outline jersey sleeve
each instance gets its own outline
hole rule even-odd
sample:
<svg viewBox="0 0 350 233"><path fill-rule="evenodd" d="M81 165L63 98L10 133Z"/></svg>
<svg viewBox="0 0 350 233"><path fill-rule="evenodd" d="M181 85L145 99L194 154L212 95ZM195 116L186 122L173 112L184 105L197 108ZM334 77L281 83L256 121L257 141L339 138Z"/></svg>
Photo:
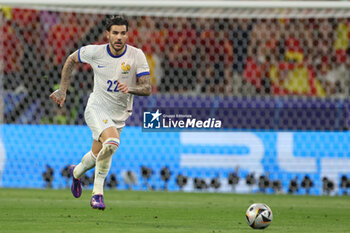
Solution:
<svg viewBox="0 0 350 233"><path fill-rule="evenodd" d="M138 78L144 75L149 75L150 73L149 64L148 66L147 60L145 54L141 51L143 50L139 50L137 54L136 61L136 77Z"/></svg>
<svg viewBox="0 0 350 233"><path fill-rule="evenodd" d="M80 63L86 63L90 64L93 60L93 56L95 48L95 46L93 45L90 45L82 47L78 50L78 58Z"/></svg>

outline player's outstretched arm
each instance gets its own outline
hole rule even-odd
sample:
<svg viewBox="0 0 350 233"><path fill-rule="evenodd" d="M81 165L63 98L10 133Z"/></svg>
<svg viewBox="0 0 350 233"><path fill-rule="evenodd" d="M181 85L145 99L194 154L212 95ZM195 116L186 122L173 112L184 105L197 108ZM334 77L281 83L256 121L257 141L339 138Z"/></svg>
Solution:
<svg viewBox="0 0 350 233"><path fill-rule="evenodd" d="M127 87L126 84L119 83L118 89L124 93L129 93L140 96L148 96L150 95L152 90L150 81L150 77L149 75L145 75L138 78L138 83L137 81L136 87L130 88Z"/></svg>
<svg viewBox="0 0 350 233"><path fill-rule="evenodd" d="M50 96L51 99L62 107L65 101L66 97L66 92L69 86L70 82L70 77L73 71L75 64L79 62L78 55L78 51L76 51L70 55L67 59L62 70L60 85L60 88L52 93Z"/></svg>

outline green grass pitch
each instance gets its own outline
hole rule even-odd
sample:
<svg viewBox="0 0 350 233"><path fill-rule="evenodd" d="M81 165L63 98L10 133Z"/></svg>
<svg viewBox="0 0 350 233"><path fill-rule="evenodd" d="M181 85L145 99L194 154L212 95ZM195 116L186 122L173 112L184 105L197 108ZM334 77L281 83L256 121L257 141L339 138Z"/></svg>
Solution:
<svg viewBox="0 0 350 233"><path fill-rule="evenodd" d="M337 197L315 196L273 195L254 194L250 195L211 193L155 192L106 190L105 195L105 203L107 207L105 211L93 210L89 204L91 190L84 190L82 197L76 200L68 190L16 189L0 189L0 233L7 233L23 232L28 233L98 233L121 232L159 233L192 232L196 233L207 232L211 233L228 232L233 232L237 233L244 232L313 233L333 232L335 233L350 232L350 197L346 196ZM270 206L274 215L274 219L271 225L265 230L253 230L246 224L245 212L249 205L255 202L263 202Z"/></svg>

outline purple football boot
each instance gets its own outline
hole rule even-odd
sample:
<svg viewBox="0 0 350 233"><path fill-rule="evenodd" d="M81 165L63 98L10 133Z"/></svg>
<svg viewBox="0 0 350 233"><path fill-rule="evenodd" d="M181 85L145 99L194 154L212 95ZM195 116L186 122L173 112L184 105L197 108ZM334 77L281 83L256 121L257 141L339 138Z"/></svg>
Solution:
<svg viewBox="0 0 350 233"><path fill-rule="evenodd" d="M97 209L104 210L105 208L104 200L103 199L103 195L101 194L97 194L99 195L93 195L91 199L90 204L92 208Z"/></svg>
<svg viewBox="0 0 350 233"><path fill-rule="evenodd" d="M81 180L79 177L78 179L74 178L73 171L75 167L75 165L72 165L70 168L70 174L72 178L72 180L71 191L73 195L75 198L79 198L81 196L82 192L82 189Z"/></svg>

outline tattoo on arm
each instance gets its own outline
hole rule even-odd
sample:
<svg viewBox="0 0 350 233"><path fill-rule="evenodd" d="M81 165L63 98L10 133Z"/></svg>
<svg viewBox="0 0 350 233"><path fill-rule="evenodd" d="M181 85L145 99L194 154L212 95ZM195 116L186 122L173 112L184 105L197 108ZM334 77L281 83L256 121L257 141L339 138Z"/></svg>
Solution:
<svg viewBox="0 0 350 233"><path fill-rule="evenodd" d="M138 80L136 87L132 88L129 89L129 93L141 96L148 96L150 95L152 90L150 80L150 76L148 75L143 75L145 76L141 76Z"/></svg>
<svg viewBox="0 0 350 233"><path fill-rule="evenodd" d="M60 85L60 89L64 91L67 91L68 88L70 83L70 77L73 71L75 64L79 62L78 57L78 52L76 51L68 57L66 61L62 70Z"/></svg>

